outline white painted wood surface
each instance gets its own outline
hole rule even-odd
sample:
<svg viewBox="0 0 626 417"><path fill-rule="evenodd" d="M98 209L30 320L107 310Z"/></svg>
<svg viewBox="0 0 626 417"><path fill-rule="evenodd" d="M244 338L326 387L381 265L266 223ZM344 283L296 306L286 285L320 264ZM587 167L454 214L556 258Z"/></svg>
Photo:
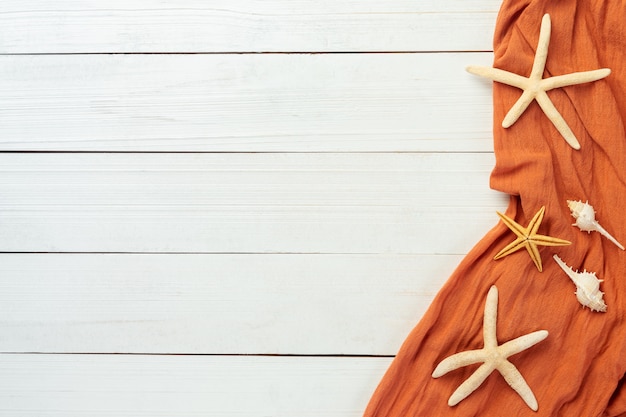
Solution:
<svg viewBox="0 0 626 417"><path fill-rule="evenodd" d="M0 363L0 415L15 417L94 417L115 416L138 417L264 416L281 417L357 417L361 415L371 391L375 388L379 377L390 363L390 358L316 357L176 356L159 355L145 356L110 355L1 355Z"/></svg>
<svg viewBox="0 0 626 417"><path fill-rule="evenodd" d="M1 254L0 262L0 334L11 335L0 339L0 352L129 353L257 354L356 355L394 355L439 288L461 259L462 255L355 255L209 254Z"/></svg>
<svg viewBox="0 0 626 417"><path fill-rule="evenodd" d="M446 54L307 54L161 55L96 55L0 56L0 149L5 150L290 152L310 152L491 151L491 91L487 82L465 72L467 64L490 65L492 53L451 53Z"/></svg>
<svg viewBox="0 0 626 417"><path fill-rule="evenodd" d="M498 221L493 211L504 209L508 198L487 188L492 165L490 84L465 73L465 65L491 63L491 37L500 0L321 0L197 0L27 1L7 0L0 3L0 372L0 415L12 417L170 416L359 417L396 351L462 257Z"/></svg>
<svg viewBox="0 0 626 417"><path fill-rule="evenodd" d="M0 250L23 252L308 253L381 253L454 254L465 253L483 233L497 222L496 210L504 206L506 198L488 188L488 174L494 162L492 154L375 153L151 154L56 154L0 154L0 209L3 213L0 229Z"/></svg>
<svg viewBox="0 0 626 417"><path fill-rule="evenodd" d="M0 53L37 53L180 52L187 53L210 52L281 52L448 51L483 51L491 49L491 34L499 4L493 0L287 0L181 0L171 1L147 0L109 0L105 2L90 0L3 0L0 7L0 26L2 30Z"/></svg>

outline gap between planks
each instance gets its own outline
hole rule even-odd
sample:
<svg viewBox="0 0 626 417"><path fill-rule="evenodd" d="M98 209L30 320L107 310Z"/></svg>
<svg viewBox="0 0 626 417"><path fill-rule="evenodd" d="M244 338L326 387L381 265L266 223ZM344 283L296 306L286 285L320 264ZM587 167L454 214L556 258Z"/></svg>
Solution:
<svg viewBox="0 0 626 417"><path fill-rule="evenodd" d="M209 357L222 357L226 358L235 357L245 357L252 358L256 357L267 358L335 358L339 359L344 358L395 358L396 355L390 354L332 354L324 353L316 354L312 353L308 354L291 354L285 353L279 354L257 353L178 353L128 352L56 352L34 351L18 351L14 352L8 351L6 352L0 352L0 355L48 355L52 356L63 355L94 356L112 355L133 356L154 356Z"/></svg>
<svg viewBox="0 0 626 417"><path fill-rule="evenodd" d="M208 52L196 52L192 51L170 52L166 51L156 52L91 52L87 51L77 52L69 52L65 53L61 52L39 53L0 53L0 56L63 56L116 55L321 55L319 54L330 55L363 54L369 54L373 55L380 54L460 54L483 53L493 53L493 49L478 49L474 50L417 50L395 51L378 51L374 50L352 51L290 51L286 52L274 51L246 51L232 52L228 51Z"/></svg>

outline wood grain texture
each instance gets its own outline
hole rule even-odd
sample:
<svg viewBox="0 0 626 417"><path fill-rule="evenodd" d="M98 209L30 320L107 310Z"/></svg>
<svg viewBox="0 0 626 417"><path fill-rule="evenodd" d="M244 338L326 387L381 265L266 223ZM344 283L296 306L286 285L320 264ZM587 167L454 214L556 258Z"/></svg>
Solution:
<svg viewBox="0 0 626 417"><path fill-rule="evenodd" d="M507 197L489 189L489 174L493 166L491 83L465 73L465 65L491 65L493 26L501 0L113 0L102 2L76 0L3 0L0 5L0 329L0 415L15 417L359 417L392 358L361 355L393 355L465 253L498 221L495 211L505 209Z"/></svg>
<svg viewBox="0 0 626 417"><path fill-rule="evenodd" d="M294 52L405 51L492 50L491 34L499 4L497 0L400 0L386 1L364 0L263 0L179 0L172 2L152 0L110 0L105 3L75 0L37 1L3 0L0 7L1 53L37 53L222 52Z"/></svg>
<svg viewBox="0 0 626 417"><path fill-rule="evenodd" d="M0 254L0 334L11 335L0 339L0 352L16 352L214 354L329 354L395 355L406 333L413 328L441 286L461 259L460 255L199 255Z"/></svg>
<svg viewBox="0 0 626 417"><path fill-rule="evenodd" d="M452 54L402 54L136 55L0 56L0 150L137 151L299 152L394 151L449 151L492 151L491 83L466 73L464 67L470 64L491 65L492 53Z"/></svg>
<svg viewBox="0 0 626 417"><path fill-rule="evenodd" d="M218 154L0 154L0 236L0 251L17 252L151 252L272 253L421 253L465 254L481 236L497 222L495 211L504 209L508 200L504 195L488 189L488 177L494 162L491 154Z"/></svg>
<svg viewBox="0 0 626 417"><path fill-rule="evenodd" d="M389 358L259 357L85 355L0 355L0 414L13 417L93 417L114 416L137 417L263 416L282 417L360 417L370 395L390 362Z"/></svg>

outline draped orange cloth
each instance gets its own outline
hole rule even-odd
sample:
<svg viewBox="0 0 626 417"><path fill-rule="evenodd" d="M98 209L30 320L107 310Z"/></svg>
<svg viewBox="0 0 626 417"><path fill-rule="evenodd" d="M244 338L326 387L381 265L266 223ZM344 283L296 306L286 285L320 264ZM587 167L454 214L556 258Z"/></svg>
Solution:
<svg viewBox="0 0 626 417"><path fill-rule="evenodd" d="M603 80L548 91L549 97L581 143L580 151L570 147L534 101L514 125L505 130L500 123L521 94L520 89L495 82L493 86L495 164L489 186L511 195L506 214L524 227L542 206L547 207L539 233L572 241L570 246L540 248L544 272L539 272L524 249L495 261L493 256L516 237L501 221L471 250L437 295L428 310L406 340L371 398L364 417L467 416L495 417L536 416L626 417L626 389L621 389L626 368L626 253L598 233L585 233L574 227L567 200L588 201L595 208L598 221L621 242L626 244L626 0L505 0L498 15L494 39L494 67L526 76L531 72L543 14L551 15L552 31L544 77L610 67L611 74ZM540 404L537 412L531 410L495 370L474 393L452 408L446 404L451 393L478 368L479 364L462 367L434 380L431 375L438 362L455 353L483 347L482 327L485 298L492 284L499 289L497 336L499 344L539 329L549 330L549 337L538 344L509 358L526 380ZM597 272L608 308L605 313L593 312L577 302L574 285L551 257L554 253L575 269Z"/></svg>

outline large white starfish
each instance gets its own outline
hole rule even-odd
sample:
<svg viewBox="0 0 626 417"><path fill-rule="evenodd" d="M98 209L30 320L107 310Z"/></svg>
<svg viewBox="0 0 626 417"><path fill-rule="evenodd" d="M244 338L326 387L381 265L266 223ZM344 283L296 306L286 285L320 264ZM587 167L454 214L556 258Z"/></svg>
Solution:
<svg viewBox="0 0 626 417"><path fill-rule="evenodd" d="M537 48L530 76L527 78L514 73L491 67L471 66L467 67L467 71L473 74L491 79L498 82L519 88L524 92L504 118L502 125L505 129L514 124L532 101L536 100L543 111L571 147L578 150L580 145L576 137L548 96L546 92L553 89L595 81L610 75L611 70L606 68L589 71L571 73L542 79L545 67L550 39L551 25L550 16L545 14L542 20Z"/></svg>
<svg viewBox="0 0 626 417"><path fill-rule="evenodd" d="M490 288L487 297L484 312L483 333L484 345L482 349L466 351L454 354L441 361L433 372L432 377L437 378L453 370L473 364L483 362L481 366L466 380L456 389L449 399L448 405L453 406L457 404L475 391L494 370L498 370L507 382L533 411L537 411L538 403L532 391L517 368L506 358L527 349L545 339L548 335L547 330L540 330L522 336L498 346L496 335L496 329L498 298L498 291L495 285Z"/></svg>

